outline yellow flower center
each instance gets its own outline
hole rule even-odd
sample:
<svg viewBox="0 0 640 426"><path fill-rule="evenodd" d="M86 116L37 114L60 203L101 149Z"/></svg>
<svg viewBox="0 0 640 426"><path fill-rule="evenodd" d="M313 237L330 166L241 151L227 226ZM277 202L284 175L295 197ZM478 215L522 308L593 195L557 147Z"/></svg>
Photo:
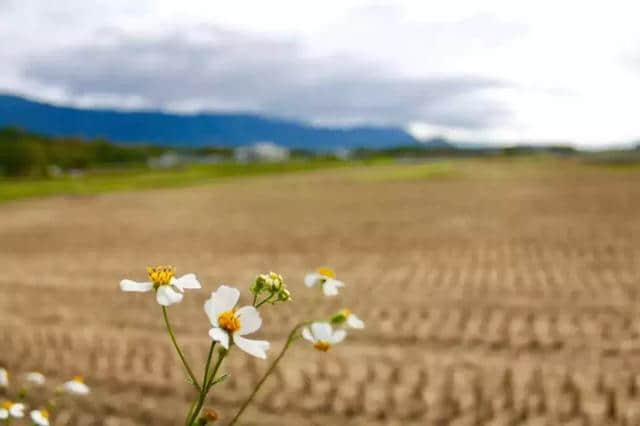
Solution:
<svg viewBox="0 0 640 426"><path fill-rule="evenodd" d="M75 376L74 376L72 380L79 383L84 383L84 377L79 375Z"/></svg>
<svg viewBox="0 0 640 426"><path fill-rule="evenodd" d="M2 402L1 407L8 410L12 407L13 403L11 401L7 400L6 400Z"/></svg>
<svg viewBox="0 0 640 426"><path fill-rule="evenodd" d="M156 267L148 267L147 269L148 275L151 281L155 286L168 285L172 279L175 275L176 269L172 266L158 266Z"/></svg>
<svg viewBox="0 0 640 426"><path fill-rule="evenodd" d="M218 320L219 326L223 329L231 333L232 333L240 329L241 325L240 320L236 315L234 310L226 311L219 315Z"/></svg>
<svg viewBox="0 0 640 426"><path fill-rule="evenodd" d="M349 309L345 308L340 311L340 314L346 318L347 318L351 315L351 311Z"/></svg>
<svg viewBox="0 0 640 426"><path fill-rule="evenodd" d="M41 416L45 418L49 418L49 416L50 416L48 411L43 409L41 411L40 409Z"/></svg>
<svg viewBox="0 0 640 426"><path fill-rule="evenodd" d="M318 341L314 344L314 348L318 350L323 352L327 352L330 348L331 346L328 342L324 341Z"/></svg>
<svg viewBox="0 0 640 426"><path fill-rule="evenodd" d="M336 278L336 275L333 269L325 267L321 267L316 270L317 273L323 276L334 279Z"/></svg>

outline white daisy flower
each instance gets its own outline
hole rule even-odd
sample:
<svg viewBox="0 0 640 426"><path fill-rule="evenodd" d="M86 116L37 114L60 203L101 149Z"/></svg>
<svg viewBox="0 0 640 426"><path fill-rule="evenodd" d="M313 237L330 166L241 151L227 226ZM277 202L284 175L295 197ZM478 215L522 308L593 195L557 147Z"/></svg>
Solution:
<svg viewBox="0 0 640 426"><path fill-rule="evenodd" d="M82 376L75 376L72 380L68 381L63 384L63 388L67 393L82 395L86 395L90 393L90 388L85 384Z"/></svg>
<svg viewBox="0 0 640 426"><path fill-rule="evenodd" d="M14 403L11 401L6 400L0 404L0 419L7 419L10 417L16 418L20 418L24 417L25 404L19 403Z"/></svg>
<svg viewBox="0 0 640 426"><path fill-rule="evenodd" d="M35 425L40 426L48 426L50 425L49 420L49 414L47 410L42 409L40 410L32 410L30 413L31 420L33 421Z"/></svg>
<svg viewBox="0 0 640 426"><path fill-rule="evenodd" d="M152 290L156 290L156 300L160 305L167 306L178 303L183 299L183 293L185 289L200 289L201 285L194 274L190 273L177 278L175 276L175 268L170 266L147 267L148 274L150 281L144 282L138 282L127 279L122 280L120 283L121 290L127 292L147 292Z"/></svg>
<svg viewBox="0 0 640 426"><path fill-rule="evenodd" d="M365 326L364 322L356 315L349 310L345 308L340 311L331 321L335 324L339 324L346 323L347 326L354 329L363 329Z"/></svg>
<svg viewBox="0 0 640 426"><path fill-rule="evenodd" d="M4 368L0 368L0 388L7 387L9 386L9 375L8 371Z"/></svg>
<svg viewBox="0 0 640 426"><path fill-rule="evenodd" d="M310 288L320 284L325 295L328 296L336 296L338 293L338 289L344 287L344 283L335 279L336 277L335 272L329 268L318 268L315 272L307 274L304 280L306 286Z"/></svg>
<svg viewBox="0 0 640 426"><path fill-rule="evenodd" d="M237 345L240 349L258 358L266 359L266 352L271 344L267 341L252 340L243 337L258 330L263 322L256 308L252 306L246 306L238 309L234 308L240 297L239 289L222 285L211 296L206 302L204 308L213 327L209 332L211 339L220 343L225 349L229 348L230 343Z"/></svg>
<svg viewBox="0 0 640 426"><path fill-rule="evenodd" d="M25 376L26 381L32 384L39 386L44 385L46 381L45 377L42 373L36 372L28 372Z"/></svg>
<svg viewBox="0 0 640 426"><path fill-rule="evenodd" d="M325 352L329 350L334 345L343 341L347 334L345 330L339 329L334 331L330 323L325 322L313 322L310 327L303 327L302 334L303 338L311 342L317 350Z"/></svg>

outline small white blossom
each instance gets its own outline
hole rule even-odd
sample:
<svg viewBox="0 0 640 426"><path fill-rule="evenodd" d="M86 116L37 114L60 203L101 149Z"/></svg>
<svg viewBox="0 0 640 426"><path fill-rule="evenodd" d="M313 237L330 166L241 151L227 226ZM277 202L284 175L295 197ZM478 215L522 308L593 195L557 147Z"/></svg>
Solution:
<svg viewBox="0 0 640 426"><path fill-rule="evenodd" d="M194 274L190 273L177 278L175 276L175 268L170 266L159 266L157 267L148 267L147 270L150 281L142 282L138 282L127 279L122 280L120 283L121 290L127 292L147 292L155 289L157 303L163 306L169 306L181 302L183 298L184 289L200 289L201 285Z"/></svg>
<svg viewBox="0 0 640 426"><path fill-rule="evenodd" d="M343 309L338 315L343 317L345 322L348 327L355 329L364 329L365 325L363 321L355 314L348 309Z"/></svg>
<svg viewBox="0 0 640 426"><path fill-rule="evenodd" d="M26 381L32 384L39 386L44 385L46 381L45 377L42 373L36 372L28 372L25 376Z"/></svg>
<svg viewBox="0 0 640 426"><path fill-rule="evenodd" d="M33 421L35 425L40 426L48 426L50 425L49 420L49 414L47 410L41 409L43 410L32 410L30 413L31 420Z"/></svg>
<svg viewBox="0 0 640 426"><path fill-rule="evenodd" d="M329 268L319 268L314 272L306 275L304 281L306 286L310 288L320 284L322 287L323 293L327 296L336 296L338 293L338 289L344 287L344 283L336 279L335 272Z"/></svg>
<svg viewBox="0 0 640 426"><path fill-rule="evenodd" d="M9 375L8 371L4 368L0 368L0 388L5 388L9 386Z"/></svg>
<svg viewBox="0 0 640 426"><path fill-rule="evenodd" d="M20 418L24 417L25 404L20 403L14 403L8 400L1 403L0 406L0 419L7 419L10 417L16 418Z"/></svg>
<svg viewBox="0 0 640 426"><path fill-rule="evenodd" d="M256 308L252 306L245 306L239 309L235 308L240 296L239 289L223 285L211 294L211 298L206 301L204 308L213 327L209 332L211 339L220 343L225 349L229 348L230 343L237 345L240 349L258 358L266 359L266 353L270 346L269 341L264 341L248 339L243 336L256 332L262 324L262 320Z"/></svg>
<svg viewBox="0 0 640 426"><path fill-rule="evenodd" d="M90 388L84 383L84 379L80 376L75 376L72 380L68 381L63 384L63 388L67 393L82 395L86 395L90 393Z"/></svg>
<svg viewBox="0 0 640 426"><path fill-rule="evenodd" d="M329 350L334 345L343 341L347 334L346 331L341 329L333 330L332 326L327 322L313 322L310 327L303 327L302 334L303 338L311 342L317 350L325 352Z"/></svg>

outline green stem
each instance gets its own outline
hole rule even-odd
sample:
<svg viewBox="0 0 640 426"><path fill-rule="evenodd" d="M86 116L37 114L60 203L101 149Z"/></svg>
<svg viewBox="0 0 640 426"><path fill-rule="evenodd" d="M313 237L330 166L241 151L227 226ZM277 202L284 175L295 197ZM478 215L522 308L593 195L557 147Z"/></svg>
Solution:
<svg viewBox="0 0 640 426"><path fill-rule="evenodd" d="M209 360L207 364L205 377L203 383L203 387L197 402L196 406L191 415L187 423L190 426L194 424L197 420L200 413L202 409L208 393L210 389L210 385L218 371L220 366L228 351L226 350L221 351L219 355L216 363L213 370L210 376L207 380L208 368L210 365L212 350L210 348L210 354ZM212 349L214 347L215 341L212 345Z"/></svg>
<svg viewBox="0 0 640 426"><path fill-rule="evenodd" d="M205 368L203 380L203 391L207 389L208 389L209 377L209 371L212 358L215 346L216 345L216 341L212 341L205 366Z"/></svg>
<svg viewBox="0 0 640 426"><path fill-rule="evenodd" d="M272 299L275 294L276 293L271 293L269 296L264 299L259 303L256 306L254 301L254 304L256 308L256 309L260 307L265 303L266 303Z"/></svg>
<svg viewBox="0 0 640 426"><path fill-rule="evenodd" d="M185 357L177 342L173 331L169 321L167 310L166 306L162 306L163 317L169 334L173 344L193 384L200 393L201 388L192 370L187 362Z"/></svg>
<svg viewBox="0 0 640 426"><path fill-rule="evenodd" d="M307 323L302 323L295 326L290 333L284 346L277 357L270 366L264 375L260 380L248 398L243 404L235 416L229 424L229 426L234 426L245 410L252 401L266 380L273 372L295 339L296 334L300 328Z"/></svg>
<svg viewBox="0 0 640 426"><path fill-rule="evenodd" d="M208 383L208 387L210 387L212 382L215 380L215 377L223 360L227 354L229 352L226 350L222 353L221 353L215 366L210 376L209 382Z"/></svg>
<svg viewBox="0 0 640 426"><path fill-rule="evenodd" d="M185 420L185 426L190 426L189 422L191 418L196 405L198 400L196 398L191 405L190 410L189 408L188 414Z"/></svg>
<svg viewBox="0 0 640 426"><path fill-rule="evenodd" d="M195 408L201 399L203 394L208 391L208 380L209 370L213 353L217 341L212 341L210 347L205 365L203 380L203 387L200 391L198 399L194 400L194 401L189 411L185 421L185 426L190 426L194 413Z"/></svg>

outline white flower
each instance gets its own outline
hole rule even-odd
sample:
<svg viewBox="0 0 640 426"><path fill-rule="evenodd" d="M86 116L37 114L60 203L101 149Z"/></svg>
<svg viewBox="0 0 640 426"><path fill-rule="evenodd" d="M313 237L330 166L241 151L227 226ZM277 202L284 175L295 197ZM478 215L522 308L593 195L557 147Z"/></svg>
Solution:
<svg viewBox="0 0 640 426"><path fill-rule="evenodd" d="M313 322L310 327L303 327L302 334L303 338L313 343L315 348L321 351L326 352L334 345L343 341L347 334L345 330L339 329L334 331L331 325L326 322Z"/></svg>
<svg viewBox="0 0 640 426"><path fill-rule="evenodd" d="M39 386L44 385L46 380L44 375L38 372L28 372L25 376L26 381L32 384L37 385Z"/></svg>
<svg viewBox="0 0 640 426"><path fill-rule="evenodd" d="M344 287L344 283L335 279L336 277L335 272L329 268L320 268L315 271L317 272L306 274L304 281L306 286L310 288L318 284L322 286L323 293L327 296L336 296L338 293L338 289Z"/></svg>
<svg viewBox="0 0 640 426"><path fill-rule="evenodd" d="M47 410L41 409L43 410L32 410L30 414L31 418L35 425L40 426L48 426L50 425L49 420L49 414Z"/></svg>
<svg viewBox="0 0 640 426"><path fill-rule="evenodd" d="M360 318L354 314L348 309L344 309L338 314L343 316L348 327L355 329L363 329L365 326L364 322Z"/></svg>
<svg viewBox="0 0 640 426"><path fill-rule="evenodd" d="M25 405L21 403L14 403L8 400L1 403L0 406L0 419L8 419L9 417L20 418L24 417L24 413Z"/></svg>
<svg viewBox="0 0 640 426"><path fill-rule="evenodd" d="M75 376L72 380L68 381L63 384L63 389L69 393L81 395L85 395L90 393L90 388L85 384L82 376Z"/></svg>
<svg viewBox="0 0 640 426"><path fill-rule="evenodd" d="M0 388L9 386L9 375L6 369L4 368L0 368Z"/></svg>
<svg viewBox="0 0 640 426"><path fill-rule="evenodd" d="M127 292L147 292L152 290L156 290L156 300L160 305L167 306L178 303L183 299L183 293L185 289L199 289L201 286L195 275L191 273L182 276L178 278L175 277L175 268L171 266L160 266L156 267L148 267L147 270L150 281L144 282L138 282L127 279L122 280L120 283L121 290Z"/></svg>
<svg viewBox="0 0 640 426"><path fill-rule="evenodd" d="M258 358L266 359L266 352L271 344L267 341L252 340L242 337L256 331L261 327L262 319L254 306L246 306L236 310L235 306L239 300L240 292L235 288L222 285L211 296L206 302L204 308L213 327L209 332L211 339L220 343L225 349L229 349L230 341L242 350Z"/></svg>

